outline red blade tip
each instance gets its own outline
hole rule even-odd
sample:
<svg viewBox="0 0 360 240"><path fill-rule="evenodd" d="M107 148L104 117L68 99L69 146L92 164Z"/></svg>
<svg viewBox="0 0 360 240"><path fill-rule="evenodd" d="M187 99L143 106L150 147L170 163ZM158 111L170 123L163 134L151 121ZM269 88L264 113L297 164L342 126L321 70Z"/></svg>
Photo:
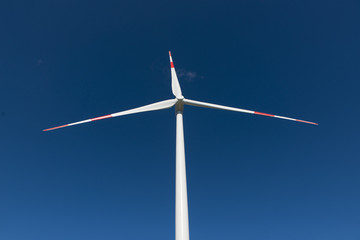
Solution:
<svg viewBox="0 0 360 240"><path fill-rule="evenodd" d="M254 114L266 116L273 117L275 116L273 114L269 114L260 112L256 112L255 110Z"/></svg>
<svg viewBox="0 0 360 240"><path fill-rule="evenodd" d="M312 122L301 120L296 120L296 121L310 124L317 125L319 124L317 123Z"/></svg>
<svg viewBox="0 0 360 240"><path fill-rule="evenodd" d="M44 131L48 131L56 129L66 127L70 125L67 124L65 125L60 126L47 129L42 130Z"/></svg>

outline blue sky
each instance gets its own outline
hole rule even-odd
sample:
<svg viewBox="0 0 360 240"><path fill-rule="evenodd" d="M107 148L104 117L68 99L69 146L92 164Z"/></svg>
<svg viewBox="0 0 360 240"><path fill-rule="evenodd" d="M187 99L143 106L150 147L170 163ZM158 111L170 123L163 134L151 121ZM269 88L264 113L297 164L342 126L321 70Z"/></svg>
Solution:
<svg viewBox="0 0 360 240"><path fill-rule="evenodd" d="M0 239L12 240L25 239L90 239L174 239L175 165L175 115L173 109L128 116L47 132L42 129L116 112L171 98L170 69L168 53L171 49L183 94L186 98L281 115L317 122L318 126L232 112L185 107L184 118L191 239L245 239L249 240L272 239L281 240L296 239L359 239L360 213L359 89L360 63L359 1L183 1L179 2L157 1L14 1L0 2Z"/></svg>

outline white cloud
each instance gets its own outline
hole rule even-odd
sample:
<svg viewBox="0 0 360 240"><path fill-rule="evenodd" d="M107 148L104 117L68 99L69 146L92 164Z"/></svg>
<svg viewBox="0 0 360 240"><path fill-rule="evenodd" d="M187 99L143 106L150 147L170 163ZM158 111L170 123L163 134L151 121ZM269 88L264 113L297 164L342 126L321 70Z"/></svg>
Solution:
<svg viewBox="0 0 360 240"><path fill-rule="evenodd" d="M199 75L195 72L189 71L182 69L178 69L180 70L176 70L178 77L183 80L191 82Z"/></svg>
<svg viewBox="0 0 360 240"><path fill-rule="evenodd" d="M43 64L45 62L41 59L38 59L37 62L38 67L39 66Z"/></svg>

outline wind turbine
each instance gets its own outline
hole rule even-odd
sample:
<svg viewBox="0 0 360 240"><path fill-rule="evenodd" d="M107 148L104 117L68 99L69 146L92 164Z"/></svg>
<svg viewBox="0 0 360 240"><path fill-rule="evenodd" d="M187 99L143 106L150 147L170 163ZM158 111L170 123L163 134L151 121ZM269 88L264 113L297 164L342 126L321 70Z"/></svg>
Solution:
<svg viewBox="0 0 360 240"><path fill-rule="evenodd" d="M131 114L165 109L175 106L176 118L176 182L175 233L175 240L189 240L188 208L187 195L186 171L185 158L184 139L183 128L183 111L184 105L189 105L199 107L218 109L272 117L288 120L311 124L318 125L317 123L270 114L254 111L208 103L187 99L183 97L172 59L171 52L169 51L172 84L172 92L176 99L171 99L132 109L111 114L89 119L43 130L44 131L48 131L56 129L80 124L94 121Z"/></svg>

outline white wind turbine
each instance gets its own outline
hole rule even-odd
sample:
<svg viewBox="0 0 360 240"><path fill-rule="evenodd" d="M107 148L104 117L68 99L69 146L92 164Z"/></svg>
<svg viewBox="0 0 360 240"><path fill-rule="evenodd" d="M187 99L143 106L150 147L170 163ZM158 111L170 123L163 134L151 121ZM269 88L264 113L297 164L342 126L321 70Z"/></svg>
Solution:
<svg viewBox="0 0 360 240"><path fill-rule="evenodd" d="M182 94L172 59L170 50L169 53L171 69L172 87L172 91L176 99L171 99L132 109L98 117L85 120L47 129L42 131L48 131L56 129L75 125L104 119L114 117L143 112L166 109L175 106L176 116L176 189L175 236L175 240L189 240L188 208L185 158L183 126L183 110L184 104L193 106L226 110L272 117L300 122L317 125L317 123L270 114L249 110L224 106L220 105L185 99Z"/></svg>

